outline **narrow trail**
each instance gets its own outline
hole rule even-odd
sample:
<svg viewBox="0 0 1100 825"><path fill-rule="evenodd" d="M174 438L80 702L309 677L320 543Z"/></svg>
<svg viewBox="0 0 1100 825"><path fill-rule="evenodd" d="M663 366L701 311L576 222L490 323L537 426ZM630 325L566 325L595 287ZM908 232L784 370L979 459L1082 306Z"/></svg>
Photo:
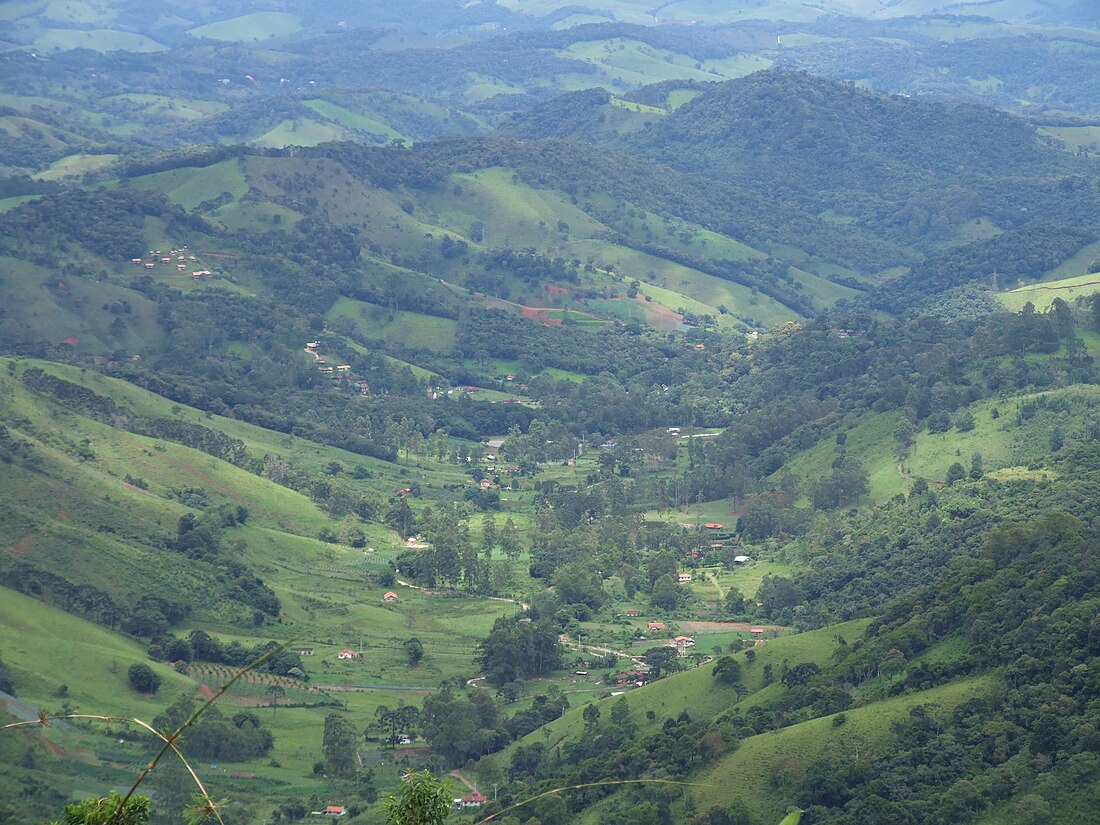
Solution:
<svg viewBox="0 0 1100 825"><path fill-rule="evenodd" d="M468 780L458 769L451 771L449 775L457 779L468 788L471 793L480 793L473 783Z"/></svg>
<svg viewBox="0 0 1100 825"><path fill-rule="evenodd" d="M514 604L519 604L522 610L527 611L531 606L524 602L520 602L515 599L508 597L483 596L486 600ZM408 588L422 591L431 594L431 590L400 579L396 579L396 584Z"/></svg>
<svg viewBox="0 0 1100 825"><path fill-rule="evenodd" d="M911 472L904 470L902 463L898 463L896 466L896 471L898 475L904 479L909 480L911 477ZM932 487L941 488L941 489L946 486L945 481L927 480L928 485Z"/></svg>
<svg viewBox="0 0 1100 825"><path fill-rule="evenodd" d="M644 661L644 657L624 651L593 645L588 645L577 642L563 634L560 638L563 645L576 650L584 650L606 654L614 654L622 658L625 658L636 663Z"/></svg>
<svg viewBox="0 0 1100 825"><path fill-rule="evenodd" d="M714 586L718 593L718 597L720 602L724 600L726 595L716 577L714 573L710 571L707 571L706 575L711 584Z"/></svg>

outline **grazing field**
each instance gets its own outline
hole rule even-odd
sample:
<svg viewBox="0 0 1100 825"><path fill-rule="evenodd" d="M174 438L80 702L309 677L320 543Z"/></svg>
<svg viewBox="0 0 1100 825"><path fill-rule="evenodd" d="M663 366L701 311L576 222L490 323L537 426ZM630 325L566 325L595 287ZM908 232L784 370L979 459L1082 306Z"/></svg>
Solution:
<svg viewBox="0 0 1100 825"><path fill-rule="evenodd" d="M42 180L56 180L67 177L81 175L85 173L99 170L111 165L119 156L115 154L75 154L61 158L44 171L37 173L35 177Z"/></svg>
<svg viewBox="0 0 1100 825"><path fill-rule="evenodd" d="M1100 154L1100 126L1044 126L1039 131L1048 134L1060 141L1068 151L1077 151L1082 150L1094 154Z"/></svg>
<svg viewBox="0 0 1100 825"><path fill-rule="evenodd" d="M702 665L623 694L641 736L660 727L670 715L675 716L684 708L689 708L693 718L709 718L722 714L735 705L739 694L734 688L718 682L712 675L712 664ZM748 694L745 703L749 703L762 688L764 666L770 663L776 671L783 660L794 664L811 661L823 664L828 661L839 634L850 642L859 636L866 627L867 621L855 621L816 631L772 639L755 648L755 661L750 663L743 652L733 655L740 661ZM584 735L583 705L576 704L563 716L517 742L504 751L489 758L504 767L518 743L528 745L537 742L558 743ZM597 701L605 717L614 698L605 696ZM709 652L710 643L700 643L701 652ZM648 646L660 645L655 639ZM648 712L653 712L653 719L648 718Z"/></svg>
<svg viewBox="0 0 1100 825"><path fill-rule="evenodd" d="M387 142L393 140L409 140L406 136L382 122L367 116L356 113L334 103L321 99L304 100L302 103L315 111L320 115L336 122L346 128L368 133L378 137L381 142Z"/></svg>
<svg viewBox="0 0 1100 825"><path fill-rule="evenodd" d="M784 787L797 787L798 781L810 763L823 756L830 747L851 751L858 746L866 752L889 746L892 736L890 722L904 718L915 705L935 705L944 713L971 699L987 696L994 686L993 677L976 677L901 697L881 701L867 707L848 710L844 725L836 725L832 715L744 739L737 750L720 758L715 764L704 769L698 777L699 787L693 794L699 807L704 810L713 805L728 806L738 795L747 803L754 816L766 822L778 821L791 801L773 780L773 766L782 763L794 773L794 780Z"/></svg>
<svg viewBox="0 0 1100 825"><path fill-rule="evenodd" d="M38 33L34 43L35 48L45 51L62 51L76 49L87 49L103 52L125 51L132 52L156 52L168 50L167 46L143 35L135 33L110 29L99 29L85 30L61 28L47 28Z"/></svg>
<svg viewBox="0 0 1100 825"><path fill-rule="evenodd" d="M257 12L230 19L214 22L193 28L187 33L195 37L226 41L244 41L257 40L293 34L301 29L301 22L297 15L285 12Z"/></svg>
<svg viewBox="0 0 1100 825"><path fill-rule="evenodd" d="M162 192L171 200L186 210L194 209L202 203L216 198L223 193L227 193L235 200L248 192L248 185L236 159L230 159L204 167L187 167L160 172L131 179L130 186Z"/></svg>
<svg viewBox="0 0 1100 825"><path fill-rule="evenodd" d="M33 706L57 709L63 694L74 711L105 714L135 713L151 718L172 701L175 692L190 688L190 680L178 674L168 665L149 661L144 645L6 587L0 587L0 649L5 663L14 670L21 700ZM165 682L157 696L147 697L132 690L127 683L127 669L134 663L147 663ZM62 685L68 686L66 691L59 690Z"/></svg>
<svg viewBox="0 0 1100 825"><path fill-rule="evenodd" d="M996 297L1009 310L1019 312L1027 303L1031 303L1037 312L1046 312L1057 297L1071 305L1077 298L1089 296L1100 291L1100 273L1091 273L1052 281L1047 281L1018 288L1009 292L998 293Z"/></svg>
<svg viewBox="0 0 1100 825"><path fill-rule="evenodd" d="M308 118L296 118L283 120L267 132L251 141L253 145L262 147L279 148L286 146L313 146L323 143L347 139L348 133L340 126Z"/></svg>
<svg viewBox="0 0 1100 825"><path fill-rule="evenodd" d="M332 322L344 320L352 324L360 336L368 340L377 339L400 343L410 347L421 347L446 354L453 351L457 322L450 319L399 310L391 310L377 305L348 298L340 298L328 312L327 317Z"/></svg>

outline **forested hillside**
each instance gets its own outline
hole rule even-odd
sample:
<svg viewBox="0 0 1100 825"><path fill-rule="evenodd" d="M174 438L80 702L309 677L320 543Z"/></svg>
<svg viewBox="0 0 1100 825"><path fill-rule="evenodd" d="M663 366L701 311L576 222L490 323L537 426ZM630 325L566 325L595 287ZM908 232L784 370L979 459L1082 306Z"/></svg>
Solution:
<svg viewBox="0 0 1100 825"><path fill-rule="evenodd" d="M60 818L67 803L131 785L160 745L147 726L170 731L213 695L218 700L178 742L228 823L294 823L316 814L378 824L410 769L451 776L449 822L771 825L800 810L803 825L1089 822L1099 808L1097 495L1100 490L1100 148L1097 20L1084 3L795 3L728 4L370 3L223 2L150 8L96 2L15 4L0 13L0 660L0 740L0 820L27 824ZM197 786L175 757L144 782L154 825L181 825Z"/></svg>

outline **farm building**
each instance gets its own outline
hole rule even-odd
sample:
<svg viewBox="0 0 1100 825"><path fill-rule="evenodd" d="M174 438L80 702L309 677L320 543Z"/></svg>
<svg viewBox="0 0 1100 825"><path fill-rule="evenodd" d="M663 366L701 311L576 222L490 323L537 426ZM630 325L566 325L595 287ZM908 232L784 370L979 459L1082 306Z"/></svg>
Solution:
<svg viewBox="0 0 1100 825"><path fill-rule="evenodd" d="M322 815L329 816L341 817L346 815L347 811L345 806L329 805L323 810Z"/></svg>
<svg viewBox="0 0 1100 825"><path fill-rule="evenodd" d="M454 800L456 806L464 808L471 808L480 807L487 799L477 791L474 790L469 794Z"/></svg>
<svg viewBox="0 0 1100 825"><path fill-rule="evenodd" d="M657 622L653 621L648 623L647 628L647 632L662 631L666 630L666 624L662 622Z"/></svg>
<svg viewBox="0 0 1100 825"><path fill-rule="evenodd" d="M725 525L721 523L705 523L705 528L709 530L718 530L723 529Z"/></svg>
<svg viewBox="0 0 1100 825"><path fill-rule="evenodd" d="M678 583L690 583L693 579L692 574L688 573L678 573Z"/></svg>
<svg viewBox="0 0 1100 825"><path fill-rule="evenodd" d="M358 652L348 649L343 649L338 655L338 659L343 660L352 660L358 658L359 654Z"/></svg>
<svg viewBox="0 0 1100 825"><path fill-rule="evenodd" d="M629 617L636 617L640 616L641 611L637 609L628 609L625 614Z"/></svg>
<svg viewBox="0 0 1100 825"><path fill-rule="evenodd" d="M315 649L311 647L295 647L291 648L291 652L300 656L311 656L315 655Z"/></svg>
<svg viewBox="0 0 1100 825"><path fill-rule="evenodd" d="M382 600L386 603L396 603L398 600L398 595L394 592L390 591L385 593Z"/></svg>

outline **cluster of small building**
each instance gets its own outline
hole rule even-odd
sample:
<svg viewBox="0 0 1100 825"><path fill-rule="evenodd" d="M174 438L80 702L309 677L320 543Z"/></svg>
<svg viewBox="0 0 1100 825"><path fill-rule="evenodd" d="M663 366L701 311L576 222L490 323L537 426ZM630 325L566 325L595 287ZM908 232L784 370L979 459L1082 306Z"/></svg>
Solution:
<svg viewBox="0 0 1100 825"><path fill-rule="evenodd" d="M135 266L143 266L146 271L154 270L159 266L174 266L178 273L185 274L198 259L195 255L189 253L187 245L169 250L166 255L162 250L150 250L145 257L131 258L131 264ZM214 274L209 270L191 270L189 276L197 280L202 280L210 277Z"/></svg>
<svg viewBox="0 0 1100 825"><path fill-rule="evenodd" d="M349 382L350 387L358 392L362 396L369 395L369 384L362 376L352 373L352 366L348 364L329 365L326 360L319 355L318 350L320 342L312 341L306 343L304 350L314 357L317 370L324 376L341 381Z"/></svg>

